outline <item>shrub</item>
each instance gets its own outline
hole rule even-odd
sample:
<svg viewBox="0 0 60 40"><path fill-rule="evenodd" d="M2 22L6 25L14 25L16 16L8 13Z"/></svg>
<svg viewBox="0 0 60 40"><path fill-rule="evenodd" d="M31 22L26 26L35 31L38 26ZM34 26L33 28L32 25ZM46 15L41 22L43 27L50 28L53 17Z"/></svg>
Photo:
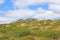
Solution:
<svg viewBox="0 0 60 40"><path fill-rule="evenodd" d="M60 35L59 31L53 30L49 30L51 31L46 31L44 34L45 37L49 38L56 39L60 37Z"/></svg>
<svg viewBox="0 0 60 40"><path fill-rule="evenodd" d="M18 30L20 31L16 31L14 35L16 37L20 37L24 36L31 35L30 31L28 30Z"/></svg>

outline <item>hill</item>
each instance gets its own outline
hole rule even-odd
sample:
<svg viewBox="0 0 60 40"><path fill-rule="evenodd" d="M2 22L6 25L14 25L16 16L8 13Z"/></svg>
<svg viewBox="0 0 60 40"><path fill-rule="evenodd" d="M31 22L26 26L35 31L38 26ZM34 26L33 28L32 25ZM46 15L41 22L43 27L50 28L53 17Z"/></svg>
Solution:
<svg viewBox="0 0 60 40"><path fill-rule="evenodd" d="M9 24L0 24L0 40L60 40L60 20L39 20L32 18L31 18L24 20L22 19L18 20L15 22L13 22Z"/></svg>

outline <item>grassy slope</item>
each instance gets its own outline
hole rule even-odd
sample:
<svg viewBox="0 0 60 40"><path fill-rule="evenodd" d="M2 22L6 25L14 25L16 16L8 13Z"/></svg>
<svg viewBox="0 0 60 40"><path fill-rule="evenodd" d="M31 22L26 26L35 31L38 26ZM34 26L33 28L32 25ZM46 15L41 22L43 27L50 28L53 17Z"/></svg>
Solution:
<svg viewBox="0 0 60 40"><path fill-rule="evenodd" d="M1 24L0 27L0 40L60 40L60 20L53 20L55 21L49 20L43 20L31 19L28 19L24 20L19 20L15 22L8 24Z"/></svg>

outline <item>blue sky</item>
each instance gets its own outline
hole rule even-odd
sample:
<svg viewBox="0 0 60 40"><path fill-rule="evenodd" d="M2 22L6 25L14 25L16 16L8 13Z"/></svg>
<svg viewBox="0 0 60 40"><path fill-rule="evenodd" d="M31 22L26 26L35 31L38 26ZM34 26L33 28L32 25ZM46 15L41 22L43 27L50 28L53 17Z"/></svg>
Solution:
<svg viewBox="0 0 60 40"><path fill-rule="evenodd" d="M13 10L14 8L12 3L11 0L4 0L6 1L2 4L0 4L0 10L4 11Z"/></svg>
<svg viewBox="0 0 60 40"><path fill-rule="evenodd" d="M0 23L9 23L17 20L18 19L32 18L36 18L40 20L45 20L50 19L55 20L56 19L60 19L60 8L59 10L60 6L60 1L59 0L53 1L55 0L0 0Z"/></svg>
<svg viewBox="0 0 60 40"><path fill-rule="evenodd" d="M40 4L35 5L31 5L27 7L31 10L37 10L37 8L41 8L47 10L48 10L48 4L46 3L44 4L42 4L38 5Z"/></svg>

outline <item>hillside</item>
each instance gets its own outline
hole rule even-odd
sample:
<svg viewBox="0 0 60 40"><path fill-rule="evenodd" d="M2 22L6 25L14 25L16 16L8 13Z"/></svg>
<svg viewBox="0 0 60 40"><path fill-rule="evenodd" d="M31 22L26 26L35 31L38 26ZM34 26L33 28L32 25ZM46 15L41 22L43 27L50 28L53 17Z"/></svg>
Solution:
<svg viewBox="0 0 60 40"><path fill-rule="evenodd" d="M22 19L18 20L15 22L8 24L0 24L0 40L60 40L60 20L39 20L32 18L31 18L24 20Z"/></svg>

